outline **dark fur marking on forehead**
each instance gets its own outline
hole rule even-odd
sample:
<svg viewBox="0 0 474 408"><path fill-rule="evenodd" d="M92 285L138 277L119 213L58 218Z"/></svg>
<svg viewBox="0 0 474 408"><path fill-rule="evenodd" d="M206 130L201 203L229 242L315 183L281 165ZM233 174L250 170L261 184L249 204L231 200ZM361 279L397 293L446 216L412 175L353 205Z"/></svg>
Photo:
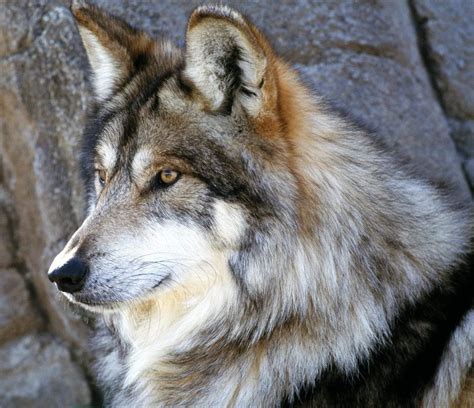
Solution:
<svg viewBox="0 0 474 408"><path fill-rule="evenodd" d="M133 110L127 112L126 118L124 122L123 133L121 136L119 144L118 149L122 153L118 155L119 159L116 164L116 167L122 166L125 162L122 162L128 158L127 167L130 168L132 163L128 163L132 160L132 154L126 155L122 154L127 151L131 152L133 141L138 129L138 118Z"/></svg>
<svg viewBox="0 0 474 408"><path fill-rule="evenodd" d="M136 98L129 107L128 109L135 112L139 110L150 98L158 94L160 89L169 78L171 78L176 71L176 69L169 69L159 74L155 74L152 78L149 78L149 74L145 76L144 81L149 80L149 85L146 86L140 94L138 94Z"/></svg>
<svg viewBox="0 0 474 408"><path fill-rule="evenodd" d="M197 149L192 146L177 146L173 152L170 152L176 157L189 163L196 175L206 184L208 188L215 196L231 202L237 202L247 207L252 209L254 215L257 215L268 209L268 204L266 205L248 178L243 167L233 159L226 155L222 147L210 140L201 140Z"/></svg>
<svg viewBox="0 0 474 408"><path fill-rule="evenodd" d="M127 113L124 123L124 131L119 143L119 149L129 149L129 161L132 160L133 153L135 149L134 143L137 130L138 130L138 118L140 109L152 98L154 98L152 105L152 107L155 111L159 105L159 98L158 93L161 88L174 74L175 70L171 69L165 71L162 73L151 78L148 86L144 87L143 91L138 94L129 105L127 105L124 109ZM142 79L145 82L149 76L145 75Z"/></svg>
<svg viewBox="0 0 474 408"><path fill-rule="evenodd" d="M123 93L123 91L127 89L128 85L133 81L140 75L141 75L146 68L148 66L152 63L153 59L151 56L146 53L140 53L132 60L133 68L132 72L126 77L116 86L109 99L112 99Z"/></svg>
<svg viewBox="0 0 474 408"><path fill-rule="evenodd" d="M91 181L94 174L94 164L96 153L96 147L100 136L107 125L116 115L117 111L113 110L101 111L100 106L96 104L92 106L91 110L88 114L88 118L86 124L83 134L83 138L81 160L81 175L85 183L87 192L89 194L93 193L95 190Z"/></svg>

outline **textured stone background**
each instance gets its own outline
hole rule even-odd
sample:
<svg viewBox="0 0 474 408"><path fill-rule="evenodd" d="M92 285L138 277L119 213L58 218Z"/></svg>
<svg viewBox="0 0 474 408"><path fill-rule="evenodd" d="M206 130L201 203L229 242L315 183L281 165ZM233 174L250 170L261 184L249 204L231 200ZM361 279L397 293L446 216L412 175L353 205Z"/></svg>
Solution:
<svg viewBox="0 0 474 408"><path fill-rule="evenodd" d="M89 372L90 356L86 349L87 326L61 303L45 277L50 262L82 219L84 207L77 165L79 144L87 105L91 98L87 82L85 56L66 0L0 0L0 407L61 407L92 403L95 395ZM470 200L474 180L474 26L471 21L474 14L474 2L470 0L410 0L322 1L287 0L270 2L231 2L249 15L269 35L280 54L293 62L313 89L366 123L392 147L414 161L426 175L445 180L453 186L453 193L461 200ZM96 2L154 35L166 35L182 44L187 17L198 1L177 1L101 0Z"/></svg>

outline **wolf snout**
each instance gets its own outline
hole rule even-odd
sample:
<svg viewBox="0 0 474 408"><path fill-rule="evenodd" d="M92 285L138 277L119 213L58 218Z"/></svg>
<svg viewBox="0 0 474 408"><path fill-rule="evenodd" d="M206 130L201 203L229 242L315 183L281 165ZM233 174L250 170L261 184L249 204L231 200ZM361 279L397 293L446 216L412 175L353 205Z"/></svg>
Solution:
<svg viewBox="0 0 474 408"><path fill-rule="evenodd" d="M84 285L88 272L88 266L84 261L77 257L73 257L68 262L48 273L48 277L51 282L56 283L60 291L71 293L76 292L82 289Z"/></svg>

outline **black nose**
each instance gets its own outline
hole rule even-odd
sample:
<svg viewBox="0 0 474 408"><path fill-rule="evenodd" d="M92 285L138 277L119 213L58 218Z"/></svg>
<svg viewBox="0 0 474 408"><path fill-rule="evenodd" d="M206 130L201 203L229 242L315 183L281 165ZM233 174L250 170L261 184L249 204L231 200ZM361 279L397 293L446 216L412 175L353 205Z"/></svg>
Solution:
<svg viewBox="0 0 474 408"><path fill-rule="evenodd" d="M49 273L48 276L49 280L57 284L59 290L70 293L76 292L82 289L84 285L87 276L88 270L86 263L77 257L73 257L65 264Z"/></svg>

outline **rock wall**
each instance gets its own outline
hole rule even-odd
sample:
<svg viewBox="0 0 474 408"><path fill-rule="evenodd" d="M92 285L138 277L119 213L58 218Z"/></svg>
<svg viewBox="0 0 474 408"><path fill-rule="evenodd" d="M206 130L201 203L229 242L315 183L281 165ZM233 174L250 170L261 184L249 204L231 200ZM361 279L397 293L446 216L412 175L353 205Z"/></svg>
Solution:
<svg viewBox="0 0 474 408"><path fill-rule="evenodd" d="M61 303L45 276L51 261L84 217L83 191L78 172L78 151L86 108L91 99L86 71L88 65L66 0L0 0L0 347L0 407L67 406L93 403L96 398L89 371L91 357L87 350L87 326ZM472 0L342 1L338 2L293 0L275 2L231 1L267 33L278 51L295 65L306 81L314 90L374 129L388 145L414 161L427 176L447 180L460 200L470 200L469 184L474 188L474 27L470 21L474 11ZM187 16L200 1L164 1L158 2L97 0L96 3L156 36L167 35L182 45Z"/></svg>

